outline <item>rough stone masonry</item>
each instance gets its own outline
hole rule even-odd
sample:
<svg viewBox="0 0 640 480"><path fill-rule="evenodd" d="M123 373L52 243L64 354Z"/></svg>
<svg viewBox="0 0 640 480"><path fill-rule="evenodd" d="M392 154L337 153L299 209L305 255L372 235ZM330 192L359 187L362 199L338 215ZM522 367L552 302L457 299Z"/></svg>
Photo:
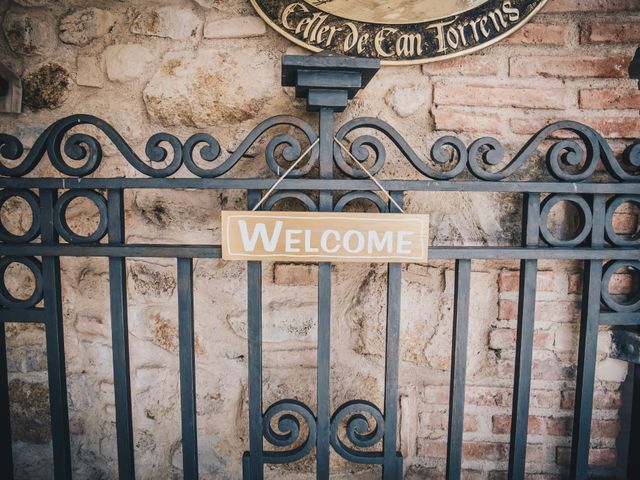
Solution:
<svg viewBox="0 0 640 480"><path fill-rule="evenodd" d="M105 119L141 154L149 136L164 129L184 140L197 131L211 132L230 152L261 119L280 113L303 115L304 105L279 85L280 55L303 52L266 27L246 0L105 1L83 0L6 0L0 3L0 60L23 78L24 113L0 116L0 131L21 137L28 148L49 123L71 113L90 113ZM532 22L501 43L473 55L424 66L385 67L337 119L338 124L358 115L376 116L391 122L424 157L438 136L455 133L467 142L484 135L496 135L513 154L542 126L555 119L574 119L587 123L607 137L617 154L640 135L640 93L625 72L640 38L640 3L636 0L551 0ZM240 479L242 453L248 446L246 359L246 268L243 262L195 261L197 404L201 478ZM132 259L127 263L136 468L139 478L181 478L181 457L178 370L176 261L156 259ZM403 275L400 385L401 401L400 441L408 479L442 478L445 461L452 311L453 265L445 261L426 265L406 264ZM107 262L103 258L62 258L63 301L74 478L116 478L116 451ZM464 479L506 479L517 304L517 264L510 262L473 262L464 448ZM560 479L567 470L575 379L580 288L578 263L540 262L527 471L536 479ZM315 407L316 271L314 266L276 263L264 267L265 403L292 396ZM357 397L380 403L383 396L385 269L377 264L334 266L332 400L334 406ZM14 450L18 479L50 478L52 460L43 330L38 325L7 325ZM220 210L245 208L243 193L231 191L170 192L133 190L126 197L127 243L218 243ZM405 200L408 213L430 213L432 244L518 244L520 201L516 194L410 194ZM610 334L604 327L599 334L591 461L605 477L613 475L626 364L609 358ZM104 137L104 160L96 176L137 175ZM68 210L69 225L78 231L91 231L96 217L91 205L75 201ZM313 479L313 458L291 465L268 469L269 478ZM378 478L379 470L349 464L332 456L334 478ZM18 200L1 209L2 223L18 231L30 227L24 207ZM259 145L242 163L240 174L253 177L267 174ZM409 164L391 153L382 176L418 178ZM625 210L616 214L616 229L627 234L637 231L637 211ZM9 272L8 283L15 295L29 294L29 276L17 270ZM631 288L627 277L621 274L614 284L620 294ZM34 174L53 174L45 161Z"/></svg>

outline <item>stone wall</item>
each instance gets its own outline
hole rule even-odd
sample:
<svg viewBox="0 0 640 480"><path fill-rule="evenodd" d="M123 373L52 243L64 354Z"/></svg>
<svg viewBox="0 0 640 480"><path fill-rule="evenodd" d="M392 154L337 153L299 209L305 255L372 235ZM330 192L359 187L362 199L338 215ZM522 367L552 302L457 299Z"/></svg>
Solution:
<svg viewBox="0 0 640 480"><path fill-rule="evenodd" d="M0 41L1 61L23 77L24 113L0 116L0 131L19 136L28 148L52 121L72 113L91 113L110 122L141 155L150 135L165 130L184 140L197 131L210 132L231 152L258 121L277 113L303 114L304 105L279 85L279 64L282 53L303 53L264 25L246 0L98 1L82 0L6 0L0 3L3 35ZM640 38L640 3L636 0L551 0L541 13L507 40L473 55L424 66L384 67L336 122L365 114L390 121L423 156L437 137L454 133L467 142L487 134L496 136L514 154L535 131L554 119L577 119L604 133L618 154L640 133L640 93L625 71ZM198 424L201 478L240 479L242 453L248 446L246 360L246 267L241 262L195 261L195 303ZM127 262L132 387L136 467L139 478L181 478L176 275L175 260L133 259ZM403 272L400 441L408 478L442 478L445 463L454 265L435 261L428 265L406 265ZM65 336L74 478L113 478L117 475L107 261L93 258L63 258L62 262ZM517 266L516 262L473 262L463 477L467 479L506 479L517 304ZM535 479L558 478L567 471L576 369L580 288L578 263L540 262L527 469ZM265 405L288 396L315 406L316 267L290 264L264 264ZM333 407L356 397L382 402L386 269L375 265L339 265L334 267L332 390ZM51 455L44 332L39 326L8 324L7 331L15 461L18 478L50 478ZM167 192L137 190L126 192L128 243L217 243L220 209L243 209L245 194L235 191ZM407 211L432 214L432 244L518 244L520 197L506 194L432 193L406 195ZM609 358L610 334L604 327L599 334L591 461L605 477L613 475L626 364ZM105 139L104 160L95 176L138 175ZM296 464L267 470L271 478L314 478L312 458ZM78 201L69 207L69 224L78 230L90 230L95 218L91 206ZM262 155L263 141L234 172L242 176L268 176ZM335 478L378 478L379 470L350 465L332 456ZM2 209L2 223L16 230L28 228L29 220L18 201ZM407 162L392 153L381 177L419 178ZM637 231L637 213L630 210L615 215L619 232ZM29 291L29 277L16 269L8 277L16 294ZM630 289L628 278L621 274L614 284L620 294ZM45 161L32 175L54 174ZM530 175L540 172L539 165L531 165Z"/></svg>

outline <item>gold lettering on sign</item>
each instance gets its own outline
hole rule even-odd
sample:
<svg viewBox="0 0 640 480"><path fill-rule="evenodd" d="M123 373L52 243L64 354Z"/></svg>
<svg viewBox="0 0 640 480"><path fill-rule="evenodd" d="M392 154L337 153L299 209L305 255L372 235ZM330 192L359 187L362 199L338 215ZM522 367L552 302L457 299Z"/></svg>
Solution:
<svg viewBox="0 0 640 480"><path fill-rule="evenodd" d="M412 59L433 53L444 54L453 53L482 43L506 31L521 19L521 11L512 5L512 0L504 0L497 8L485 9L482 14L471 18L463 14L421 25L421 30L404 30L391 26L378 25L365 27L355 22L344 19L338 21L324 10L313 10L303 2L295 2L287 5L280 15L280 22L284 29L291 31L300 39L325 49L334 49L350 55L372 54L385 60L391 57Z"/></svg>
<svg viewBox="0 0 640 480"><path fill-rule="evenodd" d="M520 17L520 13L518 9L513 7L510 1L504 1L501 7L490 11L485 15L472 19L466 19L458 23L458 16L452 20L432 23L426 26L426 30L435 30L435 35L437 46L437 52L442 53L451 50L458 50L460 47L468 45L470 39L468 35L469 30L475 42L480 42L483 38L489 38L492 33L492 29L496 33L500 33L508 27L510 22L514 22L518 21Z"/></svg>
<svg viewBox="0 0 640 480"><path fill-rule="evenodd" d="M351 22L347 22L345 25L350 29L349 33L345 36L343 47L343 51L346 52L350 51L356 45L358 41L358 30L355 24Z"/></svg>
<svg viewBox="0 0 640 480"><path fill-rule="evenodd" d="M287 29L293 31L297 29L289 23L289 16L293 13L298 12L296 11L309 12L308 8L304 5L300 3L294 3L287 6L284 10L281 17L281 24Z"/></svg>
<svg viewBox="0 0 640 480"><path fill-rule="evenodd" d="M422 54L422 35L418 33L419 34L402 34L396 42L396 54L402 56L408 57Z"/></svg>
<svg viewBox="0 0 640 480"><path fill-rule="evenodd" d="M455 22L456 19L447 22L439 22L427 25L427 29L436 29L436 38L438 45L438 52L444 52L446 49L446 43L445 38L444 27L448 26Z"/></svg>
<svg viewBox="0 0 640 480"><path fill-rule="evenodd" d="M377 53L382 57L390 57L394 55L394 52L389 52L383 49L383 42L389 34L399 31L395 28L388 27L384 27L379 30L375 36L374 41L374 46Z"/></svg>
<svg viewBox="0 0 640 480"><path fill-rule="evenodd" d="M502 8L505 14L509 15L509 21L511 22L515 22L519 20L520 18L520 13L518 9L517 8L513 8L510 1L504 1L503 4Z"/></svg>

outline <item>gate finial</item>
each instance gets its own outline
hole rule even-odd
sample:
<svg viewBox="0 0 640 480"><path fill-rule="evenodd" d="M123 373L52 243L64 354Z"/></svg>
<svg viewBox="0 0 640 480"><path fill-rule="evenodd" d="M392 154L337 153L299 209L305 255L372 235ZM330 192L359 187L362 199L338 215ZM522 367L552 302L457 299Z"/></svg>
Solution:
<svg viewBox="0 0 640 480"><path fill-rule="evenodd" d="M358 91L366 86L380 67L380 60L371 58L361 58L332 54L323 52L315 55L285 55L282 59L282 86L295 86L296 98L306 98L308 111L317 111L321 108L329 108L337 112L345 110L349 99L353 98Z"/></svg>

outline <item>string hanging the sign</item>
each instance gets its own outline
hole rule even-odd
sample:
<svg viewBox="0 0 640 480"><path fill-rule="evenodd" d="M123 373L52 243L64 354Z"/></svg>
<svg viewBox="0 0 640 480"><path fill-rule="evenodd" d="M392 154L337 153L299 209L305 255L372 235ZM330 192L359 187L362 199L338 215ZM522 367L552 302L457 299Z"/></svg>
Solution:
<svg viewBox="0 0 640 480"><path fill-rule="evenodd" d="M300 155L274 184L261 198L257 204L253 207L252 211L257 211L278 186L302 160L319 142L319 137ZM363 170L385 196L396 208L400 213L405 213L401 207L388 192L360 161L358 161L352 153L334 136L334 140L347 154L354 162L357 166Z"/></svg>
<svg viewBox="0 0 640 480"><path fill-rule="evenodd" d="M358 167L362 169L384 194L387 198L401 213L405 213L403 209L400 206L391 196L387 191L359 160L358 161L352 153L334 136L334 140L349 156L355 163Z"/></svg>
<svg viewBox="0 0 640 480"><path fill-rule="evenodd" d="M257 211L259 208L266 200L277 187L288 175L308 153L320 142L318 137L300 156L284 173L274 184L262 197L259 202L255 205L252 211Z"/></svg>

